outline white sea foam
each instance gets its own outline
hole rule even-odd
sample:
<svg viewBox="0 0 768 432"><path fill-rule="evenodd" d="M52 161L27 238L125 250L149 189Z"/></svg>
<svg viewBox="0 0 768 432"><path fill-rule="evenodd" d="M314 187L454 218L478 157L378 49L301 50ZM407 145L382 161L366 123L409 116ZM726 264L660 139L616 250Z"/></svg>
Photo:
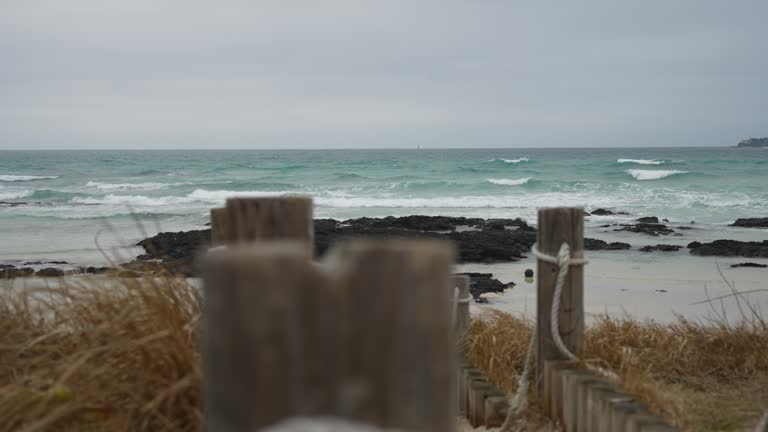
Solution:
<svg viewBox="0 0 768 432"><path fill-rule="evenodd" d="M626 172L632 176L637 180L655 180L664 178L675 175L688 173L688 171L674 170L649 170L631 169L626 171Z"/></svg>
<svg viewBox="0 0 768 432"><path fill-rule="evenodd" d="M228 191L224 190L214 191L210 191L202 189L198 189L193 192L184 196L162 196L154 197L142 195L123 195L111 194L101 197L74 197L69 201L74 204L94 205L133 206L141 207L170 206L198 204L219 204L224 202L227 198L234 197L250 197L283 196L289 192L241 191Z"/></svg>
<svg viewBox="0 0 768 432"><path fill-rule="evenodd" d="M529 177L517 179L487 179L487 182L497 185L506 186L516 186L523 185L529 182L533 178Z"/></svg>
<svg viewBox="0 0 768 432"><path fill-rule="evenodd" d="M35 191L24 189L8 188L4 188L0 187L0 200L6 200L24 198L33 194Z"/></svg>
<svg viewBox="0 0 768 432"><path fill-rule="evenodd" d="M502 161L506 163L515 164L523 162L529 162L529 158L525 157L521 157L523 158L514 159L496 158L486 161L489 162Z"/></svg>
<svg viewBox="0 0 768 432"><path fill-rule="evenodd" d="M52 179L56 179L60 176L45 176L23 175L0 175L0 181L7 182L20 182L37 180Z"/></svg>
<svg viewBox="0 0 768 432"><path fill-rule="evenodd" d="M106 183L90 181L86 184L86 187L100 189L98 190L113 191L117 191L121 190L125 191L134 190L156 190L163 189L174 186L180 185L182 183L156 183L152 182L136 183Z"/></svg>
<svg viewBox="0 0 768 432"><path fill-rule="evenodd" d="M618 158L617 163L628 163L644 165L660 165L665 163L665 161L656 160L634 159L619 159Z"/></svg>

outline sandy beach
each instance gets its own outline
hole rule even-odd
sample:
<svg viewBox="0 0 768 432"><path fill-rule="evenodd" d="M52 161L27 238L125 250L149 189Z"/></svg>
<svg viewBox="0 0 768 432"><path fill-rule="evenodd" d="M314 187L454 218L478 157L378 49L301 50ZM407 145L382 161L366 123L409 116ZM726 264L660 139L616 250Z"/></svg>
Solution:
<svg viewBox="0 0 768 432"><path fill-rule="evenodd" d="M673 253L673 257L663 260L657 256L635 251L627 251L620 254L599 251L587 254L590 261L585 270L585 311L588 317L603 314L618 316L628 315L636 319L650 319L662 322L671 322L677 314L692 319L704 319L716 317L724 309L728 318L733 320L740 319L737 302L731 297L707 304L695 304L703 301L729 295L731 291L718 272L718 266L729 281L740 291L744 292L765 289L768 272L765 268L730 268L731 264L745 262L745 258L723 257L697 257L682 253ZM473 309L480 311L491 308L522 315L533 319L536 313L536 282L526 282L523 275L526 268L536 269L535 259L530 258L514 263L482 264L466 264L457 266L457 271L491 273L503 282L512 281L518 283L514 288L506 290L503 295L485 294L489 302L485 304L472 304ZM768 310L768 292L760 291L745 296L764 310ZM750 258L751 262L768 264L768 259L758 259Z"/></svg>

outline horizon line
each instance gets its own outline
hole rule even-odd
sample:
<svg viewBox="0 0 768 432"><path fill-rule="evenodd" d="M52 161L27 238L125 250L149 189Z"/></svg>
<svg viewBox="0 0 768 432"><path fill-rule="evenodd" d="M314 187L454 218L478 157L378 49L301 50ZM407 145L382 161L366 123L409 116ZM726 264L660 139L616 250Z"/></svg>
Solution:
<svg viewBox="0 0 768 432"><path fill-rule="evenodd" d="M716 146L627 146L613 147L609 146L579 147L468 147L421 147L417 148L407 147L344 147L322 148L305 148L301 147L289 148L258 148L236 147L214 148L191 148L187 147L169 148L94 148L87 147L81 148L40 148L28 149L18 148L0 149L0 151L111 151L241 151L245 150L264 151L323 151L346 150L409 150L413 151L430 150L543 150L551 149L553 150L574 149L669 149L692 148L754 148L752 147L740 147L736 145L718 145Z"/></svg>

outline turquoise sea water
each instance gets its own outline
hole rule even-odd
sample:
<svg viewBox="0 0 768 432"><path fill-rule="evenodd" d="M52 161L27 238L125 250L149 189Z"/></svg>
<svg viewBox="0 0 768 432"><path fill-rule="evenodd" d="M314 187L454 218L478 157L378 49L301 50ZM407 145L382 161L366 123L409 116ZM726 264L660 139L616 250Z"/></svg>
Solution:
<svg viewBox="0 0 768 432"><path fill-rule="evenodd" d="M600 207L626 211L634 217L652 215L709 228L706 237L735 238L746 236L766 237L765 231L730 230L725 226L740 217L768 217L768 150L727 148L617 148L607 149L354 150L270 151L0 151L0 259L61 256L92 257L95 253L94 236L101 228L105 244L130 243L142 236L135 223L137 219L147 232L202 228L211 207L222 205L227 197L238 195L279 195L299 192L316 198L316 216L340 218L419 214L489 217L521 217L534 221L538 206L585 206L588 210ZM593 232L612 218L591 218L588 225Z"/></svg>

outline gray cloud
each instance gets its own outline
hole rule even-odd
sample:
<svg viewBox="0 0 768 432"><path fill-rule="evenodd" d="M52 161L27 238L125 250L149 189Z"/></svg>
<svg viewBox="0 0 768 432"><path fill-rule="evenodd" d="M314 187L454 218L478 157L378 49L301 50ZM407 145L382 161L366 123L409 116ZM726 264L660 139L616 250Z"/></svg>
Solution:
<svg viewBox="0 0 768 432"><path fill-rule="evenodd" d="M143 148L194 147L305 148L352 147L474 147L730 145L742 137L767 134L768 86L766 82L768 30L762 21L768 12L768 3L761 0L734 2L698 0L626 2L584 1L553 5L495 0L460 1L195 1L5 0L0 7L0 148Z"/></svg>

